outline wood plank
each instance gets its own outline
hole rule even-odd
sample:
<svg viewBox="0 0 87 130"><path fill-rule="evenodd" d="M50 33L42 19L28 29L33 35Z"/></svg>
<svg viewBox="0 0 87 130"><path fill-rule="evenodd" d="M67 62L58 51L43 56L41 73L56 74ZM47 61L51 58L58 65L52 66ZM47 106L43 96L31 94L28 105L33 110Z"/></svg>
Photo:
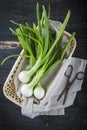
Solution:
<svg viewBox="0 0 87 130"><path fill-rule="evenodd" d="M66 109L66 114L63 116L39 116L33 119L31 119L21 115L21 111L19 107L8 100L4 97L2 89L5 81L16 59L14 58L9 61L1 68L0 69L0 130L32 130L36 129L49 130L86 130L87 126L87 71L86 69L86 74L84 82L83 81L82 91L78 92L78 93L75 100L74 105ZM87 59L87 32L86 34L87 28L87 5L85 0L48 0L50 1L45 0L43 1L39 0L37 1L41 3L39 4L45 4L46 8L48 8L48 4L50 3L51 9L51 19L63 21L65 17L67 10L70 9L72 13L71 18L67 27L67 31L71 33L74 31L76 31L77 48L73 56L81 58ZM12 19L18 22L24 23L27 22L25 21L30 22L31 26L33 22L36 22L35 10L36 2L35 0L0 0L0 40L5 41L14 40L12 41L17 41L16 37L12 36L11 32L9 31L9 27L15 27L15 26L11 24L9 20ZM11 54L15 53L19 53L22 49L19 47L12 50L13 49L0 49L0 63L4 57Z"/></svg>

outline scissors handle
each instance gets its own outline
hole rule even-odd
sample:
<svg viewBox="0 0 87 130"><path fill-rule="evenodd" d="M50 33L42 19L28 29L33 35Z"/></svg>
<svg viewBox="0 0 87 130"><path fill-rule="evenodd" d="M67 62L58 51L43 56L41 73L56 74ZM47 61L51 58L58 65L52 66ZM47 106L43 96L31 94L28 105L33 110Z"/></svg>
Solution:
<svg viewBox="0 0 87 130"><path fill-rule="evenodd" d="M70 85L72 85L76 79L79 80L83 80L85 75L85 73L81 71L80 71L78 72L77 72L75 76L71 82L70 81ZM82 75L82 77L79 76Z"/></svg>
<svg viewBox="0 0 87 130"><path fill-rule="evenodd" d="M71 65L68 66L68 71L67 69L64 75L68 78L70 78L72 74L73 70L73 66Z"/></svg>
<svg viewBox="0 0 87 130"><path fill-rule="evenodd" d="M76 75L76 79L80 80L84 79L85 73L81 71L79 71ZM82 77L79 76L82 75Z"/></svg>

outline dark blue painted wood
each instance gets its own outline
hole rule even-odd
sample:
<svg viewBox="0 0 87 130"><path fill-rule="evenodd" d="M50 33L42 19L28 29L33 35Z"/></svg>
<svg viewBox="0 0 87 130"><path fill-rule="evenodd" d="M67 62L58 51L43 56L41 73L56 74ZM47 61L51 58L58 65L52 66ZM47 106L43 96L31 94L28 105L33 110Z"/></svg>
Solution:
<svg viewBox="0 0 87 130"><path fill-rule="evenodd" d="M17 58L14 58L9 61L1 68L0 69L0 130L32 130L37 129L48 130L86 130L87 126L87 74L86 75L83 83L82 90L81 92L78 92L74 105L66 109L66 115L64 116L39 116L33 119L30 119L21 115L21 111L20 108L5 98L3 94L2 89L4 83L16 59ZM87 12L87 6L85 1L83 0L42 0L44 1L38 0L39 3L45 5L47 9L50 2L51 10L51 19L63 21L67 12L68 8L72 11L71 18L67 27L66 30L71 33L76 30L76 34L77 46L74 56L77 57L87 59ZM13 40L13 41L17 40L16 37L12 36L11 32L9 31L9 27L15 27L8 21L11 19L15 20L15 21L23 23L28 22L32 25L33 22L36 22L36 16L35 11L36 1L34 0L0 0L0 40L5 40L9 41ZM12 50L13 49L8 49L1 50L0 48L0 61L6 56L14 53L18 53L19 54L21 50L21 47L19 47ZM87 69L86 72L87 73Z"/></svg>

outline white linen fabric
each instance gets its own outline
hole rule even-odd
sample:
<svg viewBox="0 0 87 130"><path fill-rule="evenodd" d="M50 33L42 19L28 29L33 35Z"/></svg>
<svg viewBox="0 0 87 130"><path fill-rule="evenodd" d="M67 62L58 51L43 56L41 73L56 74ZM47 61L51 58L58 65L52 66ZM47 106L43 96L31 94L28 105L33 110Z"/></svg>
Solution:
<svg viewBox="0 0 87 130"><path fill-rule="evenodd" d="M57 101L57 99L59 95L65 86L67 82L67 78L64 74L67 69L68 65L72 65L73 67L73 72L70 80L72 80L76 74L76 73L80 71L85 72L85 68L87 63L87 60L82 59L78 58L70 57L72 58L66 59L65 59L61 65L56 67L42 82L42 84L46 91L46 93L45 97L41 100L40 101L34 98L33 96L29 98L23 97L20 92L21 85L20 85L16 82L18 82L17 76L15 76L14 80L16 88L17 94L19 97L23 99L21 110L22 114L31 118L33 118L39 115L64 115L65 113L65 108L70 106L73 105L77 92L81 90L81 88L83 80L78 80L76 79L74 83L71 86L68 93L66 101L64 105L63 104L64 95L61 97L59 101ZM18 75L18 72L17 73Z"/></svg>
<svg viewBox="0 0 87 130"><path fill-rule="evenodd" d="M70 88L68 93L66 101L64 105L63 104L64 95L61 97L59 101L57 101L57 99L59 95L65 86L67 82L67 78L64 74L67 69L67 68L70 63L73 67L73 71L72 76L70 80L72 80L76 73L80 71L81 71L85 72L85 68L87 63L87 60L82 59L78 58L71 57L67 59L64 59L62 63L59 65L46 77L44 79L41 83L44 88L46 92L46 94L44 98L42 100L38 100L34 98L34 96L27 98L22 96L20 91L21 89L21 84L18 79L18 75L20 71L25 69L26 63L26 61L24 57L20 65L20 66L17 71L14 78L14 82L16 90L18 97L23 99L21 110L21 112L22 114L31 118L33 118L39 115L64 115L65 113L65 108L70 106L73 105L77 92L81 90L81 88L83 80L75 80L75 81ZM62 23L50 20L50 27L56 31L58 33L59 30L62 24ZM67 38L64 34L64 36L62 40L62 45L63 47L63 43L67 42Z"/></svg>

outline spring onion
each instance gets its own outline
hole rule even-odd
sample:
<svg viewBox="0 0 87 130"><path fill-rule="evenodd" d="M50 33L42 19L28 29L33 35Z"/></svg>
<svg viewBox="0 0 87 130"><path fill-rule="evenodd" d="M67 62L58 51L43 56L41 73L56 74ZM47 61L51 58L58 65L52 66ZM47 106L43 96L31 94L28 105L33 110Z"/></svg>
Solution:
<svg viewBox="0 0 87 130"><path fill-rule="evenodd" d="M12 20L10 21L14 24L18 26L16 29L14 29L10 28L11 32L17 37L24 51L24 55L26 55L26 59L28 64L29 64L30 68L29 70L24 70L19 73L18 77L19 79L23 84L21 87L21 92L25 97L29 97L33 95L38 99L42 99L44 97L45 93L45 91L42 85L41 84L42 79L50 73L57 65L61 63L65 56L66 51L69 46L75 35L75 33L72 34L69 39L66 43L62 49L61 44L61 43L64 32L65 29L70 17L70 15L71 13L69 9L68 12L62 25L57 35L55 31L51 29L49 20L50 16L50 9L47 15L47 13L45 8L43 4L42 9L42 16L40 19L40 14L39 5L37 2L36 10L37 22L37 26L34 22L32 27L27 23L25 23L25 25L17 23Z"/></svg>

